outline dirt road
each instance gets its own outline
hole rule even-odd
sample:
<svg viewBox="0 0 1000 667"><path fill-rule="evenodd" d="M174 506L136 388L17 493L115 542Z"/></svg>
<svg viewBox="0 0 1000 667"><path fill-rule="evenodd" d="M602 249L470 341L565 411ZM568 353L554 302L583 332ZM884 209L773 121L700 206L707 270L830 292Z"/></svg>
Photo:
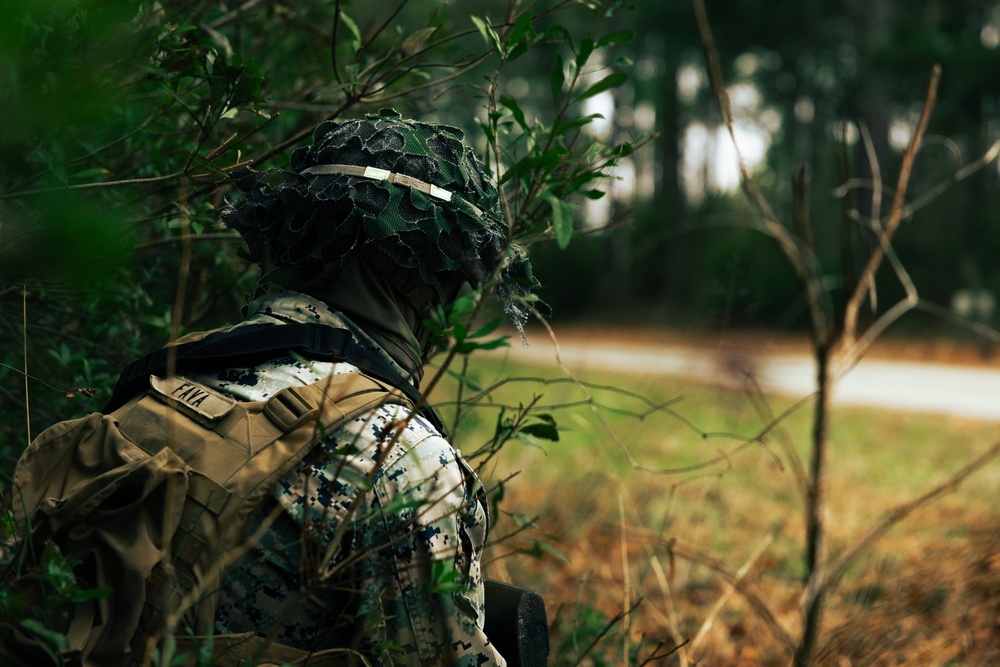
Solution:
<svg viewBox="0 0 1000 667"><path fill-rule="evenodd" d="M559 350L562 363L578 374L590 369L620 371L644 375L660 374L728 385L739 385L743 372L750 371L765 391L803 397L815 390L815 362L806 352L772 352L767 346L713 347L709 345L687 345L670 342L657 343L628 336L590 336L578 333L560 337ZM834 404L879 407L889 409L947 414L991 421L1000 421L1000 369L993 363L957 365L906 360L872 359L863 361L838 381L833 396ZM529 337L533 344L526 348L514 342L510 350L511 359L556 364L556 348L544 334Z"/></svg>

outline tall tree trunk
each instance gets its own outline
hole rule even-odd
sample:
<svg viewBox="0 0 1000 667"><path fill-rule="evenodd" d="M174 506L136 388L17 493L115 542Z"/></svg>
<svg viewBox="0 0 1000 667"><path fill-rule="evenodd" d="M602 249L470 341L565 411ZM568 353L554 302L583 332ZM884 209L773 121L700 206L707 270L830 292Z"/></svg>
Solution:
<svg viewBox="0 0 1000 667"><path fill-rule="evenodd" d="M678 97L677 76L681 63L677 49L668 49L665 58L665 72L658 109L660 134L657 146L658 160L661 170L661 180L657 197L664 216L661 229L665 243L664 251L663 293L670 304L685 305L687 295L691 294L693 255L691 250L692 238L686 232L687 204L685 194L681 184L681 144L683 133L680 101Z"/></svg>

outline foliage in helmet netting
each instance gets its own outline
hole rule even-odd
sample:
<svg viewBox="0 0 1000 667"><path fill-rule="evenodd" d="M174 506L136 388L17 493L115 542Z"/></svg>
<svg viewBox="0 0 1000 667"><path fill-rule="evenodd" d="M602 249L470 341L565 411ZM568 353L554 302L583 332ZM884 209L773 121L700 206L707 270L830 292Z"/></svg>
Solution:
<svg viewBox="0 0 1000 667"><path fill-rule="evenodd" d="M347 254L369 248L379 251L402 268L415 271L424 282L436 286L442 301L446 298L433 276L444 271L461 273L475 286L485 285L497 264L502 263L500 278L493 290L520 331L529 316L529 308L524 299L537 284L524 251L507 243L508 230L500 212L499 195L470 147L463 143L464 132L451 126L404 120L395 112L384 110L363 119L321 123L314 131L312 145L294 150L289 167L257 173L249 169L234 177L245 197L222 210L221 221L241 234L249 248L242 254L265 269L252 299L259 297L273 283L300 289L334 284Z"/></svg>

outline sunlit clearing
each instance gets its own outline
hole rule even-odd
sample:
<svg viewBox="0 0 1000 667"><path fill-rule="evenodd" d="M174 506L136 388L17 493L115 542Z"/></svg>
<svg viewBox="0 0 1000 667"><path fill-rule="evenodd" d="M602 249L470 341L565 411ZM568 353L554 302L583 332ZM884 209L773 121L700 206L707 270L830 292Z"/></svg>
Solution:
<svg viewBox="0 0 1000 667"><path fill-rule="evenodd" d="M848 145L854 145L858 140L860 135L857 127L853 122L847 121L837 121L830 124L830 132L836 141L845 143Z"/></svg>
<svg viewBox="0 0 1000 667"><path fill-rule="evenodd" d="M677 88L679 97L683 102L688 103L694 101L699 91L706 81L705 75L702 69L693 65L683 65L678 69L677 76Z"/></svg>
<svg viewBox="0 0 1000 667"><path fill-rule="evenodd" d="M731 191L739 187L740 177L737 151L725 127L720 126L711 128L701 123L694 123L686 129L683 139L683 162L682 177L686 193L690 202L697 204L709 193L719 193ZM765 129L753 123L738 121L734 124L734 131L739 150L748 169L752 171L762 164L771 142L771 137Z"/></svg>
<svg viewBox="0 0 1000 667"><path fill-rule="evenodd" d="M898 151L904 151L908 146L913 134L915 128L911 122L900 118L896 118L891 121L889 132L889 141L892 148Z"/></svg>

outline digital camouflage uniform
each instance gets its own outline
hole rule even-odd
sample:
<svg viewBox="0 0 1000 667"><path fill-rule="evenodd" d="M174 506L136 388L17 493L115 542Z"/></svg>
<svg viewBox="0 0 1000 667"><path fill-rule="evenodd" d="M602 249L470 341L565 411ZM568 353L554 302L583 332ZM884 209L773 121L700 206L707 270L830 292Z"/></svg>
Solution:
<svg viewBox="0 0 1000 667"><path fill-rule="evenodd" d="M310 454L283 478L252 524L252 533L272 514L275 521L260 533L260 543L227 571L216 615L217 634L281 628L277 641L313 651L338 646L353 646L375 665L505 665L482 631L484 612L480 555L488 530L487 503L478 480L460 454L421 416L412 416L400 431L398 427L410 414L400 406L387 404L325 436ZM247 368L234 368L193 378L239 400L256 401L268 398L285 386L312 383L330 374L359 372L353 365L285 357ZM321 301L290 290L269 293L247 324L317 323L350 329L359 343L391 360L360 328Z"/></svg>
<svg viewBox="0 0 1000 667"><path fill-rule="evenodd" d="M240 233L248 247L241 254L262 267L262 277L250 300L265 297L251 323L316 322L351 329L357 342L385 357L418 385L432 338L424 323L435 310L446 311L463 283L492 290L520 332L536 300L526 298L537 284L525 254L510 242L497 188L458 128L403 119L390 109L358 119L323 123L314 130L312 144L294 150L287 168L233 173L242 198L221 210L221 222ZM254 549L228 571L216 618L218 633L281 629L277 641L312 650L354 646L375 664L505 665L482 631L484 619L480 554L487 532L486 502L475 476L464 461L425 419L388 404L326 435L312 453L283 479L257 519L276 517ZM230 369L196 379L242 400L260 400L289 385L312 382L331 373L358 372L354 366L283 358L250 368ZM268 292L277 284L288 291Z"/></svg>

